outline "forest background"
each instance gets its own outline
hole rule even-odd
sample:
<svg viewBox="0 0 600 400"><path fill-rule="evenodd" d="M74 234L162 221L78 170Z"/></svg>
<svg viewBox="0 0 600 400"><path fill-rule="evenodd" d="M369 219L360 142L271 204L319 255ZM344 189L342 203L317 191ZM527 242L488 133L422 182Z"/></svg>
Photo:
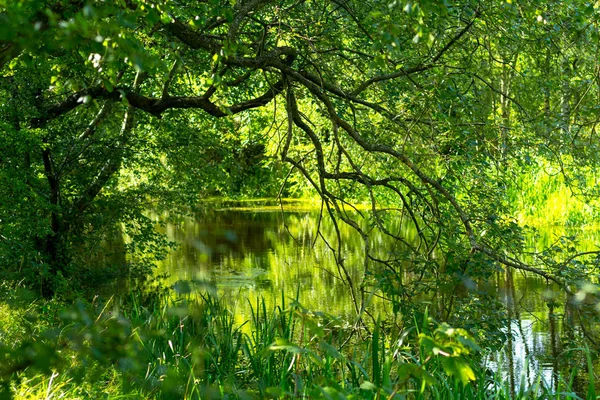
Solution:
<svg viewBox="0 0 600 400"><path fill-rule="evenodd" d="M587 348L588 396L595 394L593 363L595 355L598 251L580 248L576 235L562 236L546 249L531 249L524 239L544 223L593 228L598 216L598 139L596 127L600 121L599 6L596 2L454 1L247 0L243 1L125 0L103 1L0 0L0 263L6 312L1 333L3 394L61 391L84 398L93 394L171 398L244 396L417 397L440 391L451 396L482 396L493 389L512 397L515 391L490 378L474 354L482 350L459 325L464 312L486 313L486 304L461 310L461 301L438 314L414 300L439 288L489 280L499 272L521 271L547 279L577 305L579 332L572 345ZM252 334L243 333L228 316L226 305L209 296L178 296L155 286L151 268L171 247L147 211L187 214L202 200L213 196L241 197L318 197L322 216L333 220L338 239L328 243L336 259L335 275L347 285L357 317L336 339L323 318L294 303L270 312L257 310ZM353 277L345 260L340 225L357 229L364 248L360 277ZM117 234L126 235L126 261L119 265L101 263L102 243ZM371 238L377 233L402 244L402 250L385 257L375 251ZM388 303L393 317L377 316L369 302L374 293ZM99 295L99 287L127 281L125 294ZM411 236L389 229L394 220L411 227ZM346 349L358 339L365 346L351 357ZM357 212L369 215L367 227L357 221ZM560 391L558 384L532 390ZM406 337L409 345L393 346Z"/></svg>

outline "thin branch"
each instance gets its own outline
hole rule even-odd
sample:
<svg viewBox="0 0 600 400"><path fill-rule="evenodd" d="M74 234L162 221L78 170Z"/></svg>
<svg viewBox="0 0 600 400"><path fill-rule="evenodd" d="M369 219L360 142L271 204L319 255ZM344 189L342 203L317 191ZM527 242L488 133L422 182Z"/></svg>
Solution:
<svg viewBox="0 0 600 400"><path fill-rule="evenodd" d="M91 121L83 132L78 138L79 142L85 140L92 136L96 131L97 127L99 126L109 113L112 107L112 102L105 102L101 107L95 118Z"/></svg>
<svg viewBox="0 0 600 400"><path fill-rule="evenodd" d="M351 96L356 96L373 84L379 82L398 78L402 76L408 76L415 73L424 71L433 68L441 57L467 33L473 25L475 21L479 16L479 12L477 11L474 18L456 35L433 57L429 63L425 64L420 64L414 67L405 69L403 68L396 72L388 74L378 75L364 82L351 92Z"/></svg>
<svg viewBox="0 0 600 400"><path fill-rule="evenodd" d="M170 71L166 81L163 87L162 94L162 98L160 99L167 99L169 96L169 92L170 86L174 78L180 61L179 59L180 58L176 59Z"/></svg>
<svg viewBox="0 0 600 400"><path fill-rule="evenodd" d="M108 182L121 167L124 146L128 143L133 126L134 116L136 109L131 103L124 114L119 141L120 143L120 149L113 154L106 162L100 171L81 195L73 204L69 213L74 217L76 217L84 212L91 204ZM133 86L134 91L138 91L146 75L142 72L137 72Z"/></svg>

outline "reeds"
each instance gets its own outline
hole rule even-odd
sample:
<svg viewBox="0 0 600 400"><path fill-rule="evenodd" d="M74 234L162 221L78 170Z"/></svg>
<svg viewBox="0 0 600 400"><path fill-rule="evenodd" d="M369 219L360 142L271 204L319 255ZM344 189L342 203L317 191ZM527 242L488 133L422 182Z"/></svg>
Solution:
<svg viewBox="0 0 600 400"><path fill-rule="evenodd" d="M576 182L566 182L565 178L558 167L554 166L540 160L535 167L531 167L517 175L515 183L507 192L507 199L514 213L522 224L533 226L561 226L572 227L595 226L599 213L599 203L595 196L584 196L579 186L584 184L588 191L595 186L595 175L590 172L587 176L583 176Z"/></svg>
<svg viewBox="0 0 600 400"><path fill-rule="evenodd" d="M228 309L219 298L206 294L181 297L165 290L151 293L132 292L128 298L111 300L95 306L82 304L64 310L51 335L46 331L21 343L17 349L6 349L4 361L19 357L18 352L30 352L28 357L43 357L35 352L34 342L55 349L57 359L45 372L33 364L2 376L16 398L197 399L308 398L343 399L523 399L596 398L592 357L589 349L580 349L586 355L589 379L587 390L578 397L572 389L574 374L559 382L559 387L553 388L538 375L532 386L523 378L517 387L511 387L500 371L492 372L481 362L477 347L464 331L433 322L426 315L407 331L395 332L379 320L370 327L347 323L325 313L306 310L296 300L288 301L282 296L280 304L270 309L262 298L252 302L250 320L240 326L235 323L233 311Z"/></svg>

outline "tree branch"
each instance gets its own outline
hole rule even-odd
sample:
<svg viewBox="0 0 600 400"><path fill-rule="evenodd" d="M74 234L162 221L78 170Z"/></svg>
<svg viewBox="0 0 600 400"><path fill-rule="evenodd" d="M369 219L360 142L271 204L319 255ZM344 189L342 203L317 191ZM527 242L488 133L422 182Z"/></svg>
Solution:
<svg viewBox="0 0 600 400"><path fill-rule="evenodd" d="M175 60L167 78L163 87L162 94L162 99L165 99L169 97L169 92L170 86L175 76L178 66L179 62L179 58Z"/></svg>
<svg viewBox="0 0 600 400"><path fill-rule="evenodd" d="M248 0L246 1L237 1L236 6L237 12L236 12L233 20L229 26L228 38L229 42L233 42L237 39L237 34L242 22L250 12L256 11L261 7L268 3L274 0Z"/></svg>
<svg viewBox="0 0 600 400"><path fill-rule="evenodd" d="M386 74L376 76L364 82L349 94L353 97L358 95L370 86L375 83L387 80L398 78L402 76L408 76L415 73L424 71L433 68L438 60L463 36L468 32L473 25L479 14L478 10L474 18L456 35L433 57L429 63L425 64L421 64L414 67L405 69L403 68L397 72Z"/></svg>
<svg viewBox="0 0 600 400"><path fill-rule="evenodd" d="M77 201L75 201L70 211L71 217L75 218L86 210L111 178L120 169L123 157L123 149L129 140L131 132L133 128L133 120L136 108L130 104L125 113L123 120L119 142L120 142L120 149L115 152L111 156L106 162L100 171ZM145 73L139 72L136 75L133 86L133 90L137 92L144 78Z"/></svg>
<svg viewBox="0 0 600 400"><path fill-rule="evenodd" d="M328 112L329 117L333 123L343 128L357 144L365 150L370 152L387 154L392 156L397 159L406 166L424 183L430 186L448 201L457 214L465 230L472 251L478 251L506 266L534 273L556 283L564 289L567 293L572 294L571 290L566 282L545 271L530 266L500 254L496 251L483 244L478 242L475 232L471 224L471 219L453 195L437 181L432 178L425 173L404 154L386 145L376 143L372 143L366 140L346 121L339 116L332 102L323 92L320 87L305 78L302 82L311 93L324 104Z"/></svg>
<svg viewBox="0 0 600 400"><path fill-rule="evenodd" d="M222 47L221 43L208 36L198 32L187 25L176 19L169 24L164 25L169 32L188 46L193 49L202 49L207 51L212 54L218 53Z"/></svg>
<svg viewBox="0 0 600 400"><path fill-rule="evenodd" d="M100 124L106 117L109 113L112 107L112 103L106 101L101 107L98 113L94 118L88 125L82 134L77 139L81 141L87 139L95 133L97 128Z"/></svg>
<svg viewBox="0 0 600 400"><path fill-rule="evenodd" d="M261 96L226 107L219 107L204 96L169 96L165 98L156 98L144 96L129 88L119 87L110 92L102 86L88 89L71 94L63 101L47 107L42 112L42 116L30 120L30 128L42 128L51 121L64 115L83 104L86 96L93 98L117 101L125 97L130 105L153 115L158 116L170 109L201 109L215 117L223 117L266 105L283 90L283 82L279 81L273 85Z"/></svg>

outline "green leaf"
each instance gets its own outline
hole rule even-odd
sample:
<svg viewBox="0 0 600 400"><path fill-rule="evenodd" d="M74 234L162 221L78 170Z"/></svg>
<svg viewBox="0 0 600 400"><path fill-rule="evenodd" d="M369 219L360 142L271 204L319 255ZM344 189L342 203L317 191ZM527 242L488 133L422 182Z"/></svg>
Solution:
<svg viewBox="0 0 600 400"><path fill-rule="evenodd" d="M269 346L269 350L274 351L284 350L292 353L297 354L306 353L307 350L300 347L294 344L289 342L286 338L276 338L274 343Z"/></svg>
<svg viewBox="0 0 600 400"><path fill-rule="evenodd" d="M365 390L374 391L378 390L377 386L372 383L373 382L368 381L364 381L360 386L361 389Z"/></svg>
<svg viewBox="0 0 600 400"><path fill-rule="evenodd" d="M107 90L107 91L112 93L114 89L114 87L112 83L111 83L109 79L104 79L103 82L104 86Z"/></svg>
<svg viewBox="0 0 600 400"><path fill-rule="evenodd" d="M460 358L454 357L444 357L442 360L442 364L445 372L449 375L454 376L460 380L463 385L467 384L471 381L475 380L475 375L473 371L466 361Z"/></svg>
<svg viewBox="0 0 600 400"><path fill-rule="evenodd" d="M320 348L326 352L328 356L329 356L335 359L340 360L344 359L344 356L334 347L328 343L322 340L321 340L319 344Z"/></svg>

